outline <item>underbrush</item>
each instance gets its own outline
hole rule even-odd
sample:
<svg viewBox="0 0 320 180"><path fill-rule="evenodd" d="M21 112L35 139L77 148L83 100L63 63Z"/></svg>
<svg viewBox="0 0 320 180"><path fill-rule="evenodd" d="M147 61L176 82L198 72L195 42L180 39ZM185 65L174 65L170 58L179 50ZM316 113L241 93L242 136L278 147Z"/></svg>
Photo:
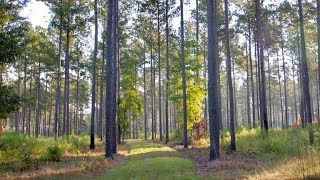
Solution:
<svg viewBox="0 0 320 180"><path fill-rule="evenodd" d="M245 155L255 155L262 158L271 158L278 159L279 157L292 156L298 156L305 153L311 149L320 155L320 127L313 127L314 131L314 144L310 146L309 138L308 129L299 128L279 129L269 129L268 132L262 131L259 129L251 129L244 127L239 127L236 131L236 141L237 153ZM220 147L222 151L228 153L230 150L230 143L231 139L229 131L224 130L220 132ZM193 144L196 147L209 147L209 134L207 137L194 141Z"/></svg>
<svg viewBox="0 0 320 180"><path fill-rule="evenodd" d="M39 138L29 137L25 135L16 133L12 131L6 131L0 138L0 171L22 171L30 169L37 169L40 161L60 161L64 154L79 154L83 153L88 150L89 144L89 136L77 136L73 135L64 137L60 137L56 139L52 138L45 138L43 137Z"/></svg>
<svg viewBox="0 0 320 180"><path fill-rule="evenodd" d="M301 178L312 177L318 174L319 176L320 168L320 127L313 127L314 133L314 144L310 146L308 128L269 129L267 133L259 129L251 129L244 127L239 127L236 131L236 145L237 149L235 153L231 152L230 147L230 142L231 140L229 131L221 131L220 138L221 145L220 146L222 156L232 155L232 157L259 160L261 169L266 169L266 172L270 173L270 170L275 171L281 171L286 172L283 174L292 174L288 177L299 177ZM195 147L209 147L209 137L194 142Z"/></svg>

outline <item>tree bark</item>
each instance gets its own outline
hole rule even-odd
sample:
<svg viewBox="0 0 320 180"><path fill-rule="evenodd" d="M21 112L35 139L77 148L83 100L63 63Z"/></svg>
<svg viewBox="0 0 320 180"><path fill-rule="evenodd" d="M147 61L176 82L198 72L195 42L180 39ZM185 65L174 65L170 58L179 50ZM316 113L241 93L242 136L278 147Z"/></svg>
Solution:
<svg viewBox="0 0 320 180"><path fill-rule="evenodd" d="M184 7L183 2L183 0L180 0L181 14L181 49L182 67L182 81L183 99L183 128L184 148L188 148L188 144L187 129L187 101L186 84L186 80L185 57L184 50L185 52L184 36L184 15L183 17L184 12L183 7Z"/></svg>
<svg viewBox="0 0 320 180"><path fill-rule="evenodd" d="M281 31L280 35L281 47L282 57L283 65L282 69L283 67L284 81L284 103L285 119L285 127L288 128L289 126L288 108L287 91L287 85L286 68L285 63L284 46L284 42L282 30L283 28L283 24L281 18L280 21Z"/></svg>
<svg viewBox="0 0 320 180"><path fill-rule="evenodd" d="M143 72L143 76L144 80L143 78L144 84L143 82L144 90L144 139L147 140L147 129L148 131L147 124L147 97L146 82L146 55L144 51L144 57Z"/></svg>
<svg viewBox="0 0 320 180"><path fill-rule="evenodd" d="M261 118L262 117L263 126L264 130L268 131L268 123L266 97L265 78L264 59L264 55L263 38L261 18L261 7L260 0L256 0L257 12L257 22L259 49L260 68L261 72L261 86L260 84L261 90L260 104L262 112Z"/></svg>
<svg viewBox="0 0 320 180"><path fill-rule="evenodd" d="M207 0L207 10L208 32L208 85L209 115L210 142L210 160L215 160L220 157L219 152L219 124L221 120L220 114L221 108L219 103L218 90L220 87L218 77L219 68L218 57L218 52L217 19L217 0Z"/></svg>
<svg viewBox="0 0 320 180"><path fill-rule="evenodd" d="M112 86L113 86L112 79L112 63L113 60L112 55L112 42L113 18L114 5L115 1L114 0L110 0L109 2L108 0L108 18L107 22L106 39L107 44L106 55L106 107L106 125L105 156L107 158L113 158L113 132L112 125L113 121L112 110L112 106L116 106L112 100L114 94Z"/></svg>
<svg viewBox="0 0 320 180"><path fill-rule="evenodd" d="M318 91L319 89L318 94L320 90L320 0L317 0L317 39L318 49L317 53L318 57L317 55L318 61ZM320 109L319 111L319 100L318 103L317 112L318 110L318 116L320 116L319 113Z"/></svg>
<svg viewBox="0 0 320 180"><path fill-rule="evenodd" d="M249 67L248 47L246 47L246 70L247 78L246 76L247 90L247 95L246 93L247 99L246 99L247 101L247 115L248 123L248 127L251 128L251 115L250 100L250 82Z"/></svg>
<svg viewBox="0 0 320 180"><path fill-rule="evenodd" d="M231 70L231 59L230 46L229 27L229 21L228 4L228 0L224 0L225 12L225 24L226 42L226 47L227 57L226 61L227 71L228 87L228 91L230 99L230 125L231 143L231 150L234 151L236 150L235 133L235 127L234 110L233 91L232 77ZM250 115L249 113L248 116Z"/></svg>
<svg viewBox="0 0 320 180"><path fill-rule="evenodd" d="M256 116L255 107L256 109L255 104L255 95L254 90L255 92L254 85L254 76L253 67L252 58L251 51L252 53L251 42L251 24L249 19L248 27L249 35L249 52L250 68L250 76L251 82L252 98L252 127L255 128L255 123L256 121L255 116L256 118L255 114Z"/></svg>
<svg viewBox="0 0 320 180"><path fill-rule="evenodd" d="M97 13L98 9L97 4L97 0L95 0L94 3L94 18L95 29L94 44L94 52L92 66L92 75L91 100L91 108L90 127L90 149L95 149L94 132L94 125L95 115L95 111L96 87L96 65L98 49L98 15Z"/></svg>
<svg viewBox="0 0 320 180"><path fill-rule="evenodd" d="M277 54L277 59L278 67L277 65L278 71L278 79L280 92L279 90L280 105L281 119L281 127L283 127L284 123L283 111L283 107L282 94L281 78L280 73L280 61L278 55L278 51Z"/></svg>
<svg viewBox="0 0 320 180"><path fill-rule="evenodd" d="M160 36L160 1L157 1L157 6L158 11L157 15L158 27L157 26L158 32L158 64L158 70L159 76L158 74L159 90L159 122L159 128L160 136L160 140L161 142L163 137L162 132L162 107L161 102L162 104L161 95L162 95L161 92L161 57Z"/></svg>
<svg viewBox="0 0 320 180"><path fill-rule="evenodd" d="M309 80L308 65L308 63L306 51L305 39L304 30L304 22L303 15L302 4L301 0L298 0L299 13L300 31L300 35L301 55L302 69L303 75L302 77L304 101L306 108L306 122L308 123L309 127L309 136L310 144L313 144L314 140L314 137L313 128L311 127L312 123L311 100L310 102Z"/></svg>
<svg viewBox="0 0 320 180"><path fill-rule="evenodd" d="M56 94L55 101L55 105L54 122L54 133L56 139L58 135L58 123L60 120L60 107L61 89L61 84L60 86L61 78L61 59L62 41L62 23L63 17L61 13L60 17L59 28L59 45L57 58L58 60L58 66L57 83ZM62 4L62 0L60 0L60 4Z"/></svg>
<svg viewBox="0 0 320 180"><path fill-rule="evenodd" d="M70 15L67 16L67 22L66 37L66 41L65 60L65 75L64 94L64 103L63 122L63 130L62 134L66 135L67 134L68 136L69 124L69 71L70 63L69 59L70 47Z"/></svg>
<svg viewBox="0 0 320 180"><path fill-rule="evenodd" d="M169 28L168 15L169 7L168 0L166 0L166 89L165 108L165 118L166 116L165 128L166 134L165 141L166 145L169 141L169 104L168 106L169 100L169 79L170 81L169 76Z"/></svg>

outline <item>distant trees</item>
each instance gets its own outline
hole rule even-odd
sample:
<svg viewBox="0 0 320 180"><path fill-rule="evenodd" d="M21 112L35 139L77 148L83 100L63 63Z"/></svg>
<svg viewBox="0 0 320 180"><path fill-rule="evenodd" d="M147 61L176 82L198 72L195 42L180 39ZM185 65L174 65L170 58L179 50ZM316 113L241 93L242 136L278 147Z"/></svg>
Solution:
<svg viewBox="0 0 320 180"><path fill-rule="evenodd" d="M196 6L191 12L191 19L185 19L185 7L190 2L170 0L134 1L136 2L112 0L104 2L83 0L60 1L42 0L52 12L52 18L47 29L35 27L20 17L19 13L27 1L1 1L0 36L0 81L3 92L0 96L6 106L0 108L3 123L16 131L36 136L58 136L90 132L92 149L94 145L94 136L98 136L101 140L106 139L106 157L111 159L119 144L126 138L163 139L168 143L170 135L181 140L187 149L190 137L193 138L194 124L209 117L210 131L210 160L219 159L219 130L229 130L231 137L231 150L236 150L235 131L240 125L255 129L259 124L262 129L289 127L301 118L303 126L309 128L310 144L314 141L311 125L314 117L319 116L319 106L320 52L318 47L320 43L319 3L285 1L278 3L264 3L260 0L244 2L240 1L195 1ZM94 43L87 39L91 35L90 24L95 26ZM12 95L14 103L10 105L7 97ZM98 33L98 23L104 31ZM232 5L232 13L227 12ZM317 14L317 22L312 20ZM181 21L180 25L176 25L175 21Z"/></svg>

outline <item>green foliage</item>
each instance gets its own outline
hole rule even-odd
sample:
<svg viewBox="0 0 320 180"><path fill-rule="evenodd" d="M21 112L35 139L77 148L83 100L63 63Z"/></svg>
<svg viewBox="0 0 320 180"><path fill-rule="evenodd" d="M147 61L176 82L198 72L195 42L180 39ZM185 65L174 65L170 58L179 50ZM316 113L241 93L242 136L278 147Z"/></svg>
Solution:
<svg viewBox="0 0 320 180"><path fill-rule="evenodd" d="M4 164L3 168L8 169L14 171L20 171L27 170L38 165L38 161L34 160L33 157L33 150L36 146L35 141L32 139L27 138L26 136L9 131L9 132L4 133L0 138L0 164ZM0 170L2 169L1 167Z"/></svg>
<svg viewBox="0 0 320 180"><path fill-rule="evenodd" d="M262 131L259 129L249 129L245 127L241 126L237 131L236 137L237 145L237 152L242 153L246 155L257 155L264 158L273 158L275 159L286 156L295 156L300 154L306 151L309 143L308 138L308 133L307 129L298 129L294 128L288 129L271 129L267 132ZM228 131L224 131L222 138L222 149L228 149L230 142L230 136Z"/></svg>
<svg viewBox="0 0 320 180"><path fill-rule="evenodd" d="M89 136L78 136L72 135L68 137L65 138L67 139L66 146L65 150L71 153L75 153L79 154L82 151L88 147L89 147L89 141L90 143Z"/></svg>
<svg viewBox="0 0 320 180"><path fill-rule="evenodd" d="M0 119L5 118L7 118L12 112L17 111L20 105L20 97L17 92L15 92L11 86L6 85L2 82L0 82Z"/></svg>
<svg viewBox="0 0 320 180"><path fill-rule="evenodd" d="M120 84L121 88L121 96L118 101L118 117L117 122L120 127L121 135L129 133L129 128L130 118L136 120L141 114L142 116L143 108L142 101L143 97L141 92L138 88L139 79L138 74L139 58L142 58L143 53L141 51L141 45L137 42L132 42L132 49L124 51L122 55L121 60L122 76Z"/></svg>
<svg viewBox="0 0 320 180"><path fill-rule="evenodd" d="M63 153L62 149L59 146L55 145L56 146L51 146L47 148L47 153L45 155L44 159L50 161L55 161L57 162L61 160Z"/></svg>
<svg viewBox="0 0 320 180"><path fill-rule="evenodd" d="M197 76L197 72L201 70L201 62L202 56L194 56L192 50L195 49L196 45L194 40L186 40L185 54L186 66L186 73L187 87L186 91L187 95L187 113L188 117L187 122L187 129L190 131L195 123L199 122L201 119L203 107L203 100L205 96L205 91L203 85L204 80ZM173 62L171 66L171 73L173 76L170 83L171 85L171 89L175 90L176 93L170 93L170 100L176 103L177 107L178 116L178 122L182 128L183 118L183 106L182 102L183 98L182 93L182 81L181 76L182 66L180 58L180 54L174 58Z"/></svg>
<svg viewBox="0 0 320 180"><path fill-rule="evenodd" d="M38 164L40 160L51 161L60 161L65 153L79 154L84 152L88 150L89 144L89 136L78 136L72 135L68 137L63 137L55 139L53 138L40 138L28 137L25 135L19 134L12 131L6 131L0 138L0 171L3 170L20 171L27 170L31 168L37 168Z"/></svg>
<svg viewBox="0 0 320 180"><path fill-rule="evenodd" d="M172 137L169 139L176 140L182 140L183 136L183 133L181 129L179 129L175 130L172 134Z"/></svg>
<svg viewBox="0 0 320 180"><path fill-rule="evenodd" d="M20 18L19 12L23 7L26 1L21 1L17 2L13 1L1 1L0 4L0 65L5 65L5 64L14 62L18 56L22 53L22 45L23 43L22 38L24 37L26 24L21 16Z"/></svg>

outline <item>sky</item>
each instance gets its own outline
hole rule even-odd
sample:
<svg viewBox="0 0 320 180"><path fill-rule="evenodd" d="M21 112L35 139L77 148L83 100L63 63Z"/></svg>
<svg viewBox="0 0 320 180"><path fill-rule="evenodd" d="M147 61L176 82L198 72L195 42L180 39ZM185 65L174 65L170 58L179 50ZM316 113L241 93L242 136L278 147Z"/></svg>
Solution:
<svg viewBox="0 0 320 180"><path fill-rule="evenodd" d="M47 28L50 21L50 16L51 18L49 7L47 6L42 2L37 1L35 0L31 0L23 10L21 13L22 16L27 18L33 25L34 27L36 26L40 26L44 28ZM191 14L191 9L195 9L195 1L191 1L191 3L190 4L185 6L185 10L184 14L185 18L186 19L190 18ZM173 22L175 28L178 28L180 25L180 20L179 18L175 18ZM177 5L179 5L179 4L177 0Z"/></svg>
<svg viewBox="0 0 320 180"><path fill-rule="evenodd" d="M21 13L21 14L23 17L27 17L29 21L33 24L34 28L36 26L40 26L44 28L47 28L50 20L50 11L48 6L47 6L42 2L37 1L35 0L31 0L30 4L29 2L27 6L28 7L25 7Z"/></svg>

